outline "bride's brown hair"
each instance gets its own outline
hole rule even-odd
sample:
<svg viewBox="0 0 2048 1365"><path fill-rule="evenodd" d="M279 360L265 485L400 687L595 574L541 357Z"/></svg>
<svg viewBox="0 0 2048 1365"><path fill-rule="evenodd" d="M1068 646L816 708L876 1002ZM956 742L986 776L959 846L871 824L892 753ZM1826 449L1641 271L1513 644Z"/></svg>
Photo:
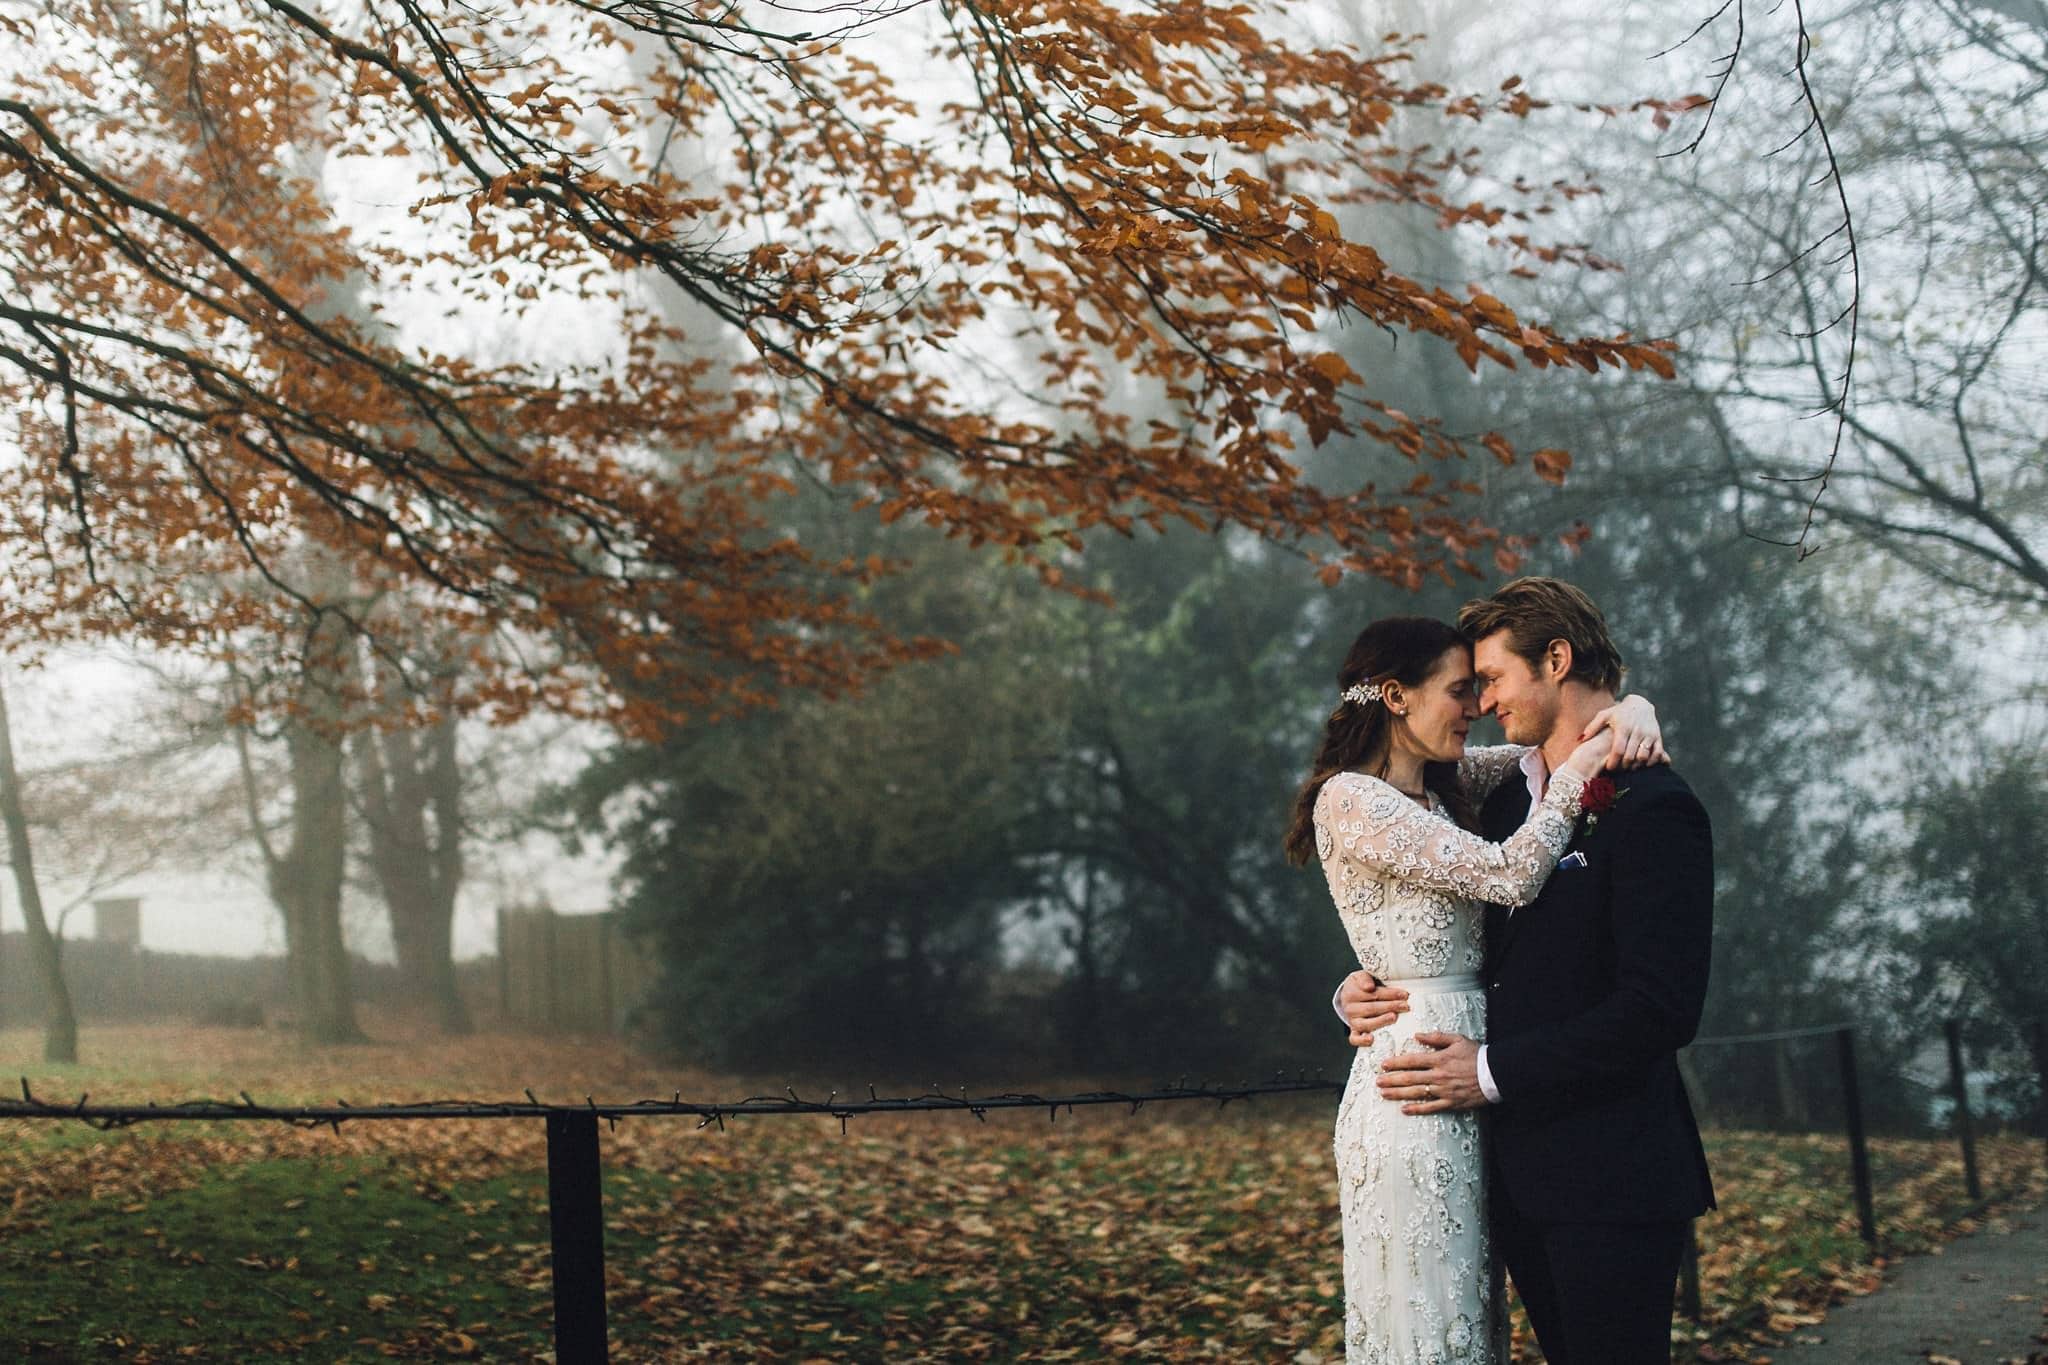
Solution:
<svg viewBox="0 0 2048 1365"><path fill-rule="evenodd" d="M1302 866L1315 856L1313 817L1316 798L1323 784L1340 771L1369 768L1384 776L1390 747L1393 717L1384 700L1357 702L1340 699L1330 714L1312 761L1310 775L1299 791L1284 846L1289 863ZM1367 626L1352 643L1336 682L1340 693L1358 684L1396 682L1414 688L1426 682L1449 649L1470 647L1455 627L1427 616L1386 617ZM1432 762L1424 764L1424 786L1438 795L1456 822L1465 829L1477 828L1473 808L1459 781L1456 762Z"/></svg>

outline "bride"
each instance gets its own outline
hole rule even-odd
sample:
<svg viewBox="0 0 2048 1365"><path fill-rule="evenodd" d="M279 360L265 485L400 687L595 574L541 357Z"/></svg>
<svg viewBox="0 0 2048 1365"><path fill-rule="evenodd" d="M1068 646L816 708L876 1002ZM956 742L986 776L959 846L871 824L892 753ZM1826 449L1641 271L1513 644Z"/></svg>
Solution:
<svg viewBox="0 0 2048 1365"><path fill-rule="evenodd" d="M1394 617L1372 623L1354 641L1339 677L1343 699L1330 715L1285 843L1291 862L1320 861L1345 928L1365 971L1408 992L1409 1010L1357 1051L1334 1131L1343 1237L1346 1360L1352 1365L1504 1365L1508 1358L1505 1310L1488 1237L1480 1124L1473 1110L1410 1116L1380 1097L1374 1081L1383 1060L1414 1048L1415 1032L1451 1032L1485 1040L1482 903L1521 907L1535 898L1574 833L1583 787L1615 752L1648 762L1663 760L1653 709L1636 697L1600 714L1518 831L1496 845L1471 832L1485 797L1519 768L1526 746L1466 748L1465 738L1479 709L1470 646L1452 626L1426 617Z"/></svg>

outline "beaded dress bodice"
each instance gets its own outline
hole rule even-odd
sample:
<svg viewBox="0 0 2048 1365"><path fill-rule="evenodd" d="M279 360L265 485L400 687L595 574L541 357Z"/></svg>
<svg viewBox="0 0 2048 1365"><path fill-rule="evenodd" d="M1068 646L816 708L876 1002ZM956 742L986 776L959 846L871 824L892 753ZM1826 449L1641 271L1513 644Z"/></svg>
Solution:
<svg viewBox="0 0 2048 1365"><path fill-rule="evenodd" d="M1344 1243L1346 1365L1503 1365L1507 1358L1505 1314L1486 1229L1484 1164L1478 1115L1471 1111L1411 1116L1378 1095L1374 1082L1386 1057L1414 1049L1416 1032L1455 1032L1482 1042L1485 1036L1483 905L1523 905L1534 899L1573 834L1583 783L1572 773L1558 773L1522 828L1497 845L1457 826L1432 794L1428 810L1377 777L1346 771L1326 781L1315 805L1316 846L1338 912L1362 968L1410 990L1410 1009L1356 1053L1334 1136ZM1475 807L1515 770L1526 750L1516 745L1470 750L1460 767L1460 778Z"/></svg>

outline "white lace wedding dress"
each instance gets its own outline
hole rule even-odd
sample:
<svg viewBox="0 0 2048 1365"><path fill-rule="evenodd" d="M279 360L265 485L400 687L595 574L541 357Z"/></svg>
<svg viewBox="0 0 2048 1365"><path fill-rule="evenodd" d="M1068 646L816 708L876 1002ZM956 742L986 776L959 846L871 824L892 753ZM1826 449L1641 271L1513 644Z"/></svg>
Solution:
<svg viewBox="0 0 2048 1365"><path fill-rule="evenodd" d="M1521 906L1535 897L1572 836L1583 784L1574 774L1558 773L1522 828L1500 845L1457 827L1433 794L1427 811L1381 779L1345 771L1327 781L1317 797L1314 816L1318 855L1345 928L1363 968L1409 991L1411 1009L1357 1052L1338 1114L1334 1142L1342 1211L1346 1365L1507 1365L1506 1316L1488 1237L1479 1116L1474 1111L1410 1117L1376 1091L1379 1064L1394 1054L1413 1050L1417 1031L1446 1031L1484 1040L1483 902ZM1490 746L1469 751L1459 773L1475 808L1506 778L1520 779L1521 746Z"/></svg>

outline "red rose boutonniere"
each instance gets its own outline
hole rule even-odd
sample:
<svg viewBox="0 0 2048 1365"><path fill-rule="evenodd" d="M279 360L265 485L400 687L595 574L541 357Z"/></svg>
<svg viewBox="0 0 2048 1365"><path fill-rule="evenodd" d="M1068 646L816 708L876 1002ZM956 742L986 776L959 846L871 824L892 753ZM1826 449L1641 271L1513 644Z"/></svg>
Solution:
<svg viewBox="0 0 2048 1365"><path fill-rule="evenodd" d="M1582 790L1581 805L1582 813L1585 818L1585 829L1589 833L1597 827L1599 818L1610 810L1616 802L1625 792L1617 788L1611 779L1602 774L1588 780Z"/></svg>

